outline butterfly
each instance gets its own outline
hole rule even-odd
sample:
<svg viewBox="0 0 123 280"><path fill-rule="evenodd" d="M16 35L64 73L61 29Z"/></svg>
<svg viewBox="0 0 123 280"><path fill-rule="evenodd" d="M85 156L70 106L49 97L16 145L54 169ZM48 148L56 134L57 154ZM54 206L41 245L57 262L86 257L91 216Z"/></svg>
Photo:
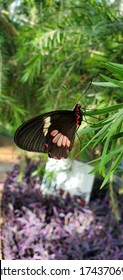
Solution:
<svg viewBox="0 0 123 280"><path fill-rule="evenodd" d="M81 106L77 103L73 110L74 111L66 110L60 110L48 112L30 119L23 123L16 131L14 136L14 140L17 146L24 150L35 152L43 153L47 153L50 158L61 159L66 159L73 146L75 135L83 119L84 112L81 110Z"/></svg>

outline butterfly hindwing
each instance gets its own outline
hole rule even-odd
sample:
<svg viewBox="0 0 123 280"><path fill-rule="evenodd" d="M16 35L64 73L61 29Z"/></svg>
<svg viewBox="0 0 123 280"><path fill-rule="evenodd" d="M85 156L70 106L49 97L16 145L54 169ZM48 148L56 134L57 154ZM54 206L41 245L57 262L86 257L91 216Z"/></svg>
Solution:
<svg viewBox="0 0 123 280"><path fill-rule="evenodd" d="M57 122L52 116L51 119L51 124L48 130L45 141L45 146L47 150L49 157L52 157L57 159L66 158L68 157L68 153L71 151L73 144L75 135L76 127L75 118L73 112L73 111L67 111L67 114L65 114L65 113L59 116L58 115Z"/></svg>

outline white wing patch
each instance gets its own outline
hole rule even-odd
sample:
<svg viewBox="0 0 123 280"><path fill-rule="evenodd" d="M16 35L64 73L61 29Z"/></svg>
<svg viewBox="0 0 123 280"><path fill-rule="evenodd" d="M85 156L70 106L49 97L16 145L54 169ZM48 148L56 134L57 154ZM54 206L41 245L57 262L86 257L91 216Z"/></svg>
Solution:
<svg viewBox="0 0 123 280"><path fill-rule="evenodd" d="M43 130L44 136L46 136L48 132L49 127L51 124L50 120L51 120L50 116L44 119L44 125Z"/></svg>

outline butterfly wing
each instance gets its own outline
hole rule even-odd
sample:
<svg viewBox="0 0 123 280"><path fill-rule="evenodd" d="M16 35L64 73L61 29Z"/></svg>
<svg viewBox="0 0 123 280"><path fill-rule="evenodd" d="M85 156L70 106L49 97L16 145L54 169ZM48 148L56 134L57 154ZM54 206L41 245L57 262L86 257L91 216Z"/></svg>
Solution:
<svg viewBox="0 0 123 280"><path fill-rule="evenodd" d="M18 146L22 149L29 151L37 152L46 153L51 157L56 159L67 158L68 154L72 148L74 140L76 129L76 119L75 112L73 111L66 110L62 110L60 111L56 111L47 113L33 118L27 121L20 126L15 133L14 138L14 140L17 146Z"/></svg>

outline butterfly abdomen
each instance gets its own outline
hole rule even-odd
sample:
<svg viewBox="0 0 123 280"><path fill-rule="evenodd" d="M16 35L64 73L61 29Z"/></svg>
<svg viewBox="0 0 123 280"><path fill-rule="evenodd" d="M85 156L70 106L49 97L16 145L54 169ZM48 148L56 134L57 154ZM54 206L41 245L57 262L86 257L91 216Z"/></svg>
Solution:
<svg viewBox="0 0 123 280"><path fill-rule="evenodd" d="M76 125L77 127L80 126L83 119L82 117L83 115L83 111L82 113L81 106L78 104L77 103L74 109L76 116Z"/></svg>

